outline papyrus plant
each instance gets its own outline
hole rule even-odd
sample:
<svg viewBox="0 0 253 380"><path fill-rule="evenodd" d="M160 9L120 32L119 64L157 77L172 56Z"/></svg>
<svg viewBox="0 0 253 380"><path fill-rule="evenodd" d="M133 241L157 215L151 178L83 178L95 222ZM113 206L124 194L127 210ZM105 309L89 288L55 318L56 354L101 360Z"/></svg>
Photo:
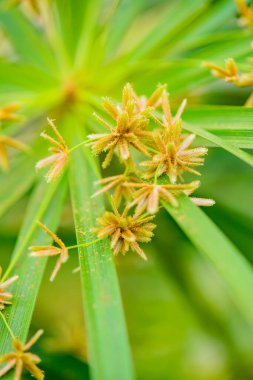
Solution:
<svg viewBox="0 0 253 380"><path fill-rule="evenodd" d="M250 55L251 34L245 34L237 25L235 4L231 1L213 2L199 0L189 1L154 2L138 1L120 2L96 0L25 1L2 1L0 5L1 44L0 79L0 164L7 172L0 174L0 216L15 206L16 202L32 188L31 195L13 254L1 277L0 294L1 313L0 332L1 376L16 367L16 379L20 379L24 367L38 378L43 378L43 373L36 367L40 359L28 351L41 332L25 344L48 256L59 256L51 280L67 261L70 249L78 247L88 350L91 378L99 380L134 379L135 374L113 254L135 251L145 259L142 243L148 242L159 230L159 224L154 229L154 214L162 207L170 214L196 248L207 256L226 283L231 296L244 318L253 325L253 305L252 298L253 278L252 269L243 255L198 206L210 205L214 202L191 194L201 185L194 176L201 173L207 148L215 154L215 147L220 147L252 167L253 157L241 148L252 147L252 126L247 121L251 111L238 107L227 109L215 107L191 107L200 101L200 94L208 95L214 80L203 66L203 61L215 62L232 56L236 62ZM67 188L70 192L77 242L69 247L55 233L60 222ZM234 82L241 79L232 60L227 68L211 67L219 74ZM142 16L150 13L150 6L154 12L144 29ZM170 103L164 84L157 87L157 83L167 83L170 94ZM232 122L239 114L241 119L239 125ZM185 111L184 98L189 98L189 103ZM208 196L212 197L213 188L209 187ZM214 35L218 27L223 33ZM96 155L102 155L101 165ZM108 177L103 170L109 167ZM119 172L114 168L121 164ZM208 172L202 181L208 179ZM108 200L102 194L109 194ZM120 98L124 87L122 102Z"/></svg>

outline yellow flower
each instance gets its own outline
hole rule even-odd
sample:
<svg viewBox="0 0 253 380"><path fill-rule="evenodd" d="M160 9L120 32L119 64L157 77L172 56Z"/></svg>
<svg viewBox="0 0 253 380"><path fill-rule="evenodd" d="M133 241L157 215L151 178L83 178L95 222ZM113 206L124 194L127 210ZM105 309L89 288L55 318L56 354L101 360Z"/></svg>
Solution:
<svg viewBox="0 0 253 380"><path fill-rule="evenodd" d="M151 95L148 99L146 96L138 96L135 92L132 86L128 83L124 86L123 91L122 101L123 105L123 109L127 109L129 106L129 104L132 104L132 112L135 114L146 113L144 112L150 109L150 108L154 109L160 106L162 102L162 95L164 91L167 87L167 85L158 85L156 89ZM106 106L106 103L103 104Z"/></svg>
<svg viewBox="0 0 253 380"><path fill-rule="evenodd" d="M36 164L36 168L39 169L52 165L51 169L49 171L46 175L47 182L50 182L55 179L61 174L67 163L69 158L69 152L66 144L63 138L54 124L53 120L48 118L48 122L55 134L58 140L54 139L45 132L41 133L42 137L52 143L54 145L48 150L54 153L53 154L41 160Z"/></svg>
<svg viewBox="0 0 253 380"><path fill-rule="evenodd" d="M38 224L53 240L58 246L58 247L52 245L42 246L32 246L28 249L31 251L31 256L34 257L48 257L55 256L59 255L56 265L54 269L50 278L50 281L53 281L61 267L61 265L67 261L69 257L68 254L68 250L67 248L60 238L55 234L46 226L40 222L38 222Z"/></svg>
<svg viewBox="0 0 253 380"><path fill-rule="evenodd" d="M133 201L128 205L131 207L137 205L135 213L140 214L146 210L150 214L158 212L160 199L170 203L173 207L178 207L178 202L176 197L179 196L181 191L185 191L192 192L200 185L199 181L196 181L189 184L164 184L133 183L126 186L139 189L133 194Z"/></svg>
<svg viewBox="0 0 253 380"><path fill-rule="evenodd" d="M131 157L130 148L131 146L146 155L150 155L149 154L143 141L151 140L150 134L147 130L148 121L146 117L139 115L133 117L129 117L129 113L123 109L117 117L115 128L111 126L99 116L95 115L98 120L109 130L109 133L92 134L87 137L92 141L86 145L92 147L92 152L96 155L104 152L108 152L102 165L104 169L110 164L112 157L116 149L118 149L118 154L121 160L127 164Z"/></svg>
<svg viewBox="0 0 253 380"><path fill-rule="evenodd" d="M29 343L23 344L19 339L13 339L12 344L15 351L2 355L0 358L0 363L7 363L0 371L0 377L4 376L8 372L15 367L14 380L21 380L22 373L25 368L30 374L38 380L44 380L44 375L43 371L38 368L37 365L41 360L37 355L27 352L37 341L43 333L43 330L39 330L28 342Z"/></svg>
<svg viewBox="0 0 253 380"><path fill-rule="evenodd" d="M239 21L242 26L246 26L253 27L253 6L247 4L246 0L236 0L236 4L239 12L240 12L240 17Z"/></svg>
<svg viewBox="0 0 253 380"><path fill-rule="evenodd" d="M13 148L17 149L21 151L27 151L28 149L28 147L26 145L19 141L10 137L4 135L0 135L0 167L5 171L6 171L10 168L9 167L8 148Z"/></svg>
<svg viewBox="0 0 253 380"><path fill-rule="evenodd" d="M132 216L128 215L129 208L125 208L124 212L120 214L114 205L114 212L106 212L103 216L98 218L97 222L102 227L94 229L94 233L100 238L110 237L111 241L111 247L115 255L120 253L125 254L130 250L137 252L144 260L148 260L143 250L139 246L138 242L146 243L150 241L153 235L153 231L156 226L152 223L149 223L153 220L154 216L147 214L138 215L136 214Z"/></svg>
<svg viewBox="0 0 253 380"><path fill-rule="evenodd" d="M149 168L143 176L146 180L156 176L158 177L165 173L170 179L171 183L175 183L179 177L181 181L183 180L182 176L183 172L189 172L197 175L201 175L198 171L192 168L203 164L205 160L201 157L206 154L208 150L206 148L200 147L189 149L196 136L193 134L186 136L182 136L181 131L181 120L174 124L173 136L165 130L161 130L154 134L154 140L158 153L153 155L152 160L143 162L139 165Z"/></svg>
<svg viewBox="0 0 253 380"><path fill-rule="evenodd" d="M221 78L227 82L232 83L239 87L249 87L253 85L253 72L239 74L235 61L231 58L230 58L226 60L226 66L227 67L223 68L211 62L205 62L204 61L203 66L209 68L214 76L220 78Z"/></svg>
<svg viewBox="0 0 253 380"><path fill-rule="evenodd" d="M148 100L143 97L139 98L135 93L131 86L128 84L123 88L122 105L115 105L110 99L105 98L103 102L103 106L107 113L115 120L116 124L115 126L111 126L106 120L95 114L96 119L110 131L108 133L94 134L89 135L88 137L91 141L87 145L92 147L93 154L97 155L103 152L108 152L103 163L104 168L108 166L116 149L117 149L120 160L128 164L131 162L131 156L130 147L134 148L146 155L150 155L149 154L146 144L152 141L152 135L147 129L149 121L145 114L148 109L157 107L161 102L161 96L164 86L159 86L158 88L151 96Z"/></svg>
<svg viewBox="0 0 253 380"><path fill-rule="evenodd" d="M4 310L5 306L11 304L11 300L13 296L12 293L6 291L7 288L18 279L18 276L14 276L3 282L0 282L0 311ZM0 266L0 278L1 280L2 269Z"/></svg>
<svg viewBox="0 0 253 380"><path fill-rule="evenodd" d="M175 183L178 178L182 181L182 173L185 171L195 174L200 175L200 173L192 168L203 164L204 159L201 157L207 153L207 149L201 147L189 149L190 146L195 138L194 134L186 136L182 136L182 123L181 116L186 104L186 100L183 101L174 117L172 115L167 92L164 89L162 97L163 119L162 121L151 112L150 115L152 118L161 128L154 131L153 135L154 145L156 153L153 154L152 160L142 162L140 165L148 168L147 172L143 174L143 178L148 179L154 177L156 178L165 173L170 179L170 183Z"/></svg>

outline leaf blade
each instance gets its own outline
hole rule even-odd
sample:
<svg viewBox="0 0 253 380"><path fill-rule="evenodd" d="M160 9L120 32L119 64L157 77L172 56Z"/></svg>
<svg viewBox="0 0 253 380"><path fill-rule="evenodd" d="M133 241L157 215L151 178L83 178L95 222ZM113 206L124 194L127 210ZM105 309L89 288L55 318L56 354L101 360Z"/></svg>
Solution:
<svg viewBox="0 0 253 380"><path fill-rule="evenodd" d="M118 281L114 264L113 258L108 241L104 240L86 248L79 248L79 253L81 268L81 274L84 303L92 377L94 379L115 380L119 378L123 380L129 380L134 378L132 362L124 318ZM72 200L78 245L91 240L91 236L85 232L95 226L97 216L104 212L104 208L102 200L98 200L96 204L90 200L91 193L94 193L94 181L98 178L93 157L89 153L86 148L76 151L72 155L70 165L70 176ZM80 135L79 131L71 132L76 135L71 137L71 145L77 144L81 140L75 137ZM115 361L115 352L117 352L117 361ZM89 181L84 182L84 178L89 178ZM73 119L71 123L73 129Z"/></svg>
<svg viewBox="0 0 253 380"><path fill-rule="evenodd" d="M204 254L211 260L226 282L228 284L231 296L235 303L244 314L249 323L253 324L253 305L252 298L253 274L250 265L240 252L208 217L202 210L193 204L187 196L183 195L179 198L180 204L179 208L174 208L168 204L164 204L165 208L188 237L196 247L200 251Z"/></svg>
<svg viewBox="0 0 253 380"><path fill-rule="evenodd" d="M4 313L15 335L22 340L26 339L42 277L46 264L46 260L42 261L28 255L28 248L35 239L37 244L43 244L48 243L49 239L41 230L36 230L38 218L54 230L58 224L65 195L66 185L59 186L60 182L48 186L43 178L35 190L33 195L16 245L14 251L12 260L16 261L17 255L19 259L15 264L15 269L14 274L20 275L18 281L13 285L12 289L14 296L13 305L5 309ZM11 347L11 341L7 331L1 327L0 353L6 353Z"/></svg>

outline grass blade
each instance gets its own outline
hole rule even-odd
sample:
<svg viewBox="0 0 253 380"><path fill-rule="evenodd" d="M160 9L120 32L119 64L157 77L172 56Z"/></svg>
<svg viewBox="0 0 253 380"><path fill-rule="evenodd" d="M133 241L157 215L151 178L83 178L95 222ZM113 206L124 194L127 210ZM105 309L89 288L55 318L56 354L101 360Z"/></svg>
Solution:
<svg viewBox="0 0 253 380"><path fill-rule="evenodd" d="M12 9L6 10L4 5L1 4L0 9L0 23L19 57L22 61L35 66L40 67L44 70L51 71L56 69L54 57L48 46L41 30L33 28L31 24L21 11L16 9Z"/></svg>
<svg viewBox="0 0 253 380"><path fill-rule="evenodd" d="M92 379L99 380L129 380L134 378L131 356L122 306L120 291L112 254L107 239L87 248L79 248L84 308L88 340L88 345ZM70 184L78 244L93 240L94 236L87 232L96 225L96 218L105 212L103 202L100 198L95 201L90 198L95 190L94 181L98 179L98 175L95 162L88 149L76 150L72 155L70 165ZM81 141L79 129L73 127L73 119L67 129L71 134L68 145L73 146ZM117 352L117 360L114 359Z"/></svg>
<svg viewBox="0 0 253 380"><path fill-rule="evenodd" d="M249 322L253 325L253 299L252 295L253 283L253 273L250 265L240 252L208 217L203 211L192 203L187 196L182 195L179 200L180 204L180 208L174 208L168 204L164 204L166 209L196 247L210 259L226 282L230 291L231 297Z"/></svg>
<svg viewBox="0 0 253 380"><path fill-rule="evenodd" d="M10 172L4 173L0 175L0 218L4 215L7 210L21 198L31 186L35 178L36 174L34 168L35 161L31 160L31 157L25 157L24 159L20 160L14 168Z"/></svg>
<svg viewBox="0 0 253 380"><path fill-rule="evenodd" d="M189 124L184 123L184 129L194 133L199 136L209 141L226 150L240 159L251 166L253 166L253 156L242 150L235 145L217 136L212 133L202 129L198 127L193 126Z"/></svg>
<svg viewBox="0 0 253 380"><path fill-rule="evenodd" d="M65 195L66 185L60 181L47 185L43 177L35 190L28 208L24 223L17 242L9 268L13 268L12 274L19 275L19 279L13 284L12 291L15 296L12 306L5 309L4 313L15 335L22 340L26 339L41 281L44 270L47 261L28 256L28 247L35 243L41 245L49 243L49 240L43 231L37 228L37 220L41 220L51 229L56 229L59 221ZM0 354L7 352L10 348L11 339L9 334L3 326L3 322L0 321L1 340L0 341Z"/></svg>

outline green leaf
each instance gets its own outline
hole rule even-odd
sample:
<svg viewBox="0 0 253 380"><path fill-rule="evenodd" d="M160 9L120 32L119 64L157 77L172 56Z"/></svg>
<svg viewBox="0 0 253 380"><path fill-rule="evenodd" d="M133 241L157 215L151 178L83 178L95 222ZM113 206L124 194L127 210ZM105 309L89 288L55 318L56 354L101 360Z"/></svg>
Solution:
<svg viewBox="0 0 253 380"><path fill-rule="evenodd" d="M95 33L98 26L98 20L102 5L101 4L101 0L88 0L84 2L85 6L83 11L82 24L82 28L79 36L75 60L75 67L79 69L83 67L83 65L87 64L88 60L91 58L91 64L95 64L92 62L92 58L90 55L92 51L92 47L94 43Z"/></svg>
<svg viewBox="0 0 253 380"><path fill-rule="evenodd" d="M46 263L46 259L34 258L29 255L28 247L35 243L38 245L45 245L50 243L50 239L37 225L37 221L39 220L46 224L50 229L55 230L58 225L65 197L66 190L65 181L58 181L48 185L43 178L36 188L32 196L25 218L24 223L17 241L9 268L6 273L8 275L18 275L19 279L13 284L12 289L14 296L13 305L5 309L4 313L11 328L16 336L23 341L26 339L28 332L35 304ZM0 323L1 334L0 347L0 353L6 353L11 347L11 338L2 321Z"/></svg>
<svg viewBox="0 0 253 380"><path fill-rule="evenodd" d="M195 0L187 3L183 0L180 1L177 1L170 5L166 11L162 15L162 20L160 20L154 25L152 29L138 44L131 52L130 58L132 62L133 61L149 54L163 43L164 44L175 36L187 25L204 10L207 5L207 0L203 1ZM173 17L174 14L177 17Z"/></svg>
<svg viewBox="0 0 253 380"><path fill-rule="evenodd" d="M219 229L206 215L202 210L192 203L187 196L183 195L179 198L180 205L177 209L167 204L163 204L166 209L199 251L206 255L211 261L219 272L227 284L232 299L244 315L248 322L253 325L253 304L252 300L253 278L253 273L250 265L240 252Z"/></svg>
<svg viewBox="0 0 253 380"><path fill-rule="evenodd" d="M236 106L202 106L194 107L190 108L190 105L185 111L183 115L183 119L187 122L191 124L216 133L224 130L233 132L236 131L253 131L252 119L253 117L253 108L249 108Z"/></svg>
<svg viewBox="0 0 253 380"><path fill-rule="evenodd" d="M134 378L132 362L124 317L119 286L112 253L107 239L86 248L79 248L84 309L88 341L88 347L92 378L96 380L129 380ZM104 213L104 206L101 198L94 200L90 197L95 191L94 183L99 177L97 168L93 157L86 147L75 151L71 154L69 183L71 191L77 239L78 244L89 242L95 239L90 230L96 226L96 218ZM80 130L71 119L67 125L69 146L73 146L82 141Z"/></svg>
<svg viewBox="0 0 253 380"><path fill-rule="evenodd" d="M187 51L194 46L194 47L207 36L212 39L214 39L219 36L222 36L221 33L217 33L218 28L221 28L226 22L230 22L231 18L235 15L236 11L236 7L235 3L229 0L221 0L213 4L198 17L194 19L192 23L188 27L183 29L177 36L169 42L166 48L169 50L170 55L182 51L187 47Z"/></svg>
<svg viewBox="0 0 253 380"><path fill-rule="evenodd" d="M10 9L6 10L3 3L0 8L0 23L3 28L15 51L21 59L23 63L27 63L41 68L45 71L56 69L55 60L43 36L42 30L36 29L21 12L20 10Z"/></svg>
<svg viewBox="0 0 253 380"><path fill-rule="evenodd" d="M251 166L253 166L253 156L242 150L235 145L217 136L212 133L202 129L198 127L193 126L187 123L183 123L184 129L185 129L197 135L202 137L207 140L226 150L237 157Z"/></svg>
<svg viewBox="0 0 253 380"><path fill-rule="evenodd" d="M34 180L36 175L34 166L35 162L34 158L29 157L25 157L20 160L17 163L10 171L5 173L1 173L0 178L0 217L14 204L22 197L31 186Z"/></svg>

